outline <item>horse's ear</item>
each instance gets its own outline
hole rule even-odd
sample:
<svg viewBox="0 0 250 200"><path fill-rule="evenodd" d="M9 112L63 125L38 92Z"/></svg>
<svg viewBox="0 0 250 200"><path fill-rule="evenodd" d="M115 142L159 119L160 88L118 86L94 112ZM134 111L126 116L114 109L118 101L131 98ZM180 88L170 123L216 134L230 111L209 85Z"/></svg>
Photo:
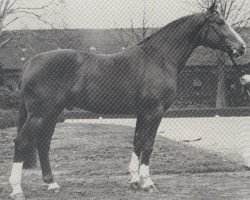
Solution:
<svg viewBox="0 0 250 200"><path fill-rule="evenodd" d="M207 9L211 12L215 12L213 11L217 10L217 0L214 0L213 4Z"/></svg>

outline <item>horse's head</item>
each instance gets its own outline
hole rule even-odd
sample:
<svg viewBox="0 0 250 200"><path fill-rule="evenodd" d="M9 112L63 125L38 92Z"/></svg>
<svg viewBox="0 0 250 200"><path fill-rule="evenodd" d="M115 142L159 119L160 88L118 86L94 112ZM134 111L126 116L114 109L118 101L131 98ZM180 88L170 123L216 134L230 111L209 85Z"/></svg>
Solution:
<svg viewBox="0 0 250 200"><path fill-rule="evenodd" d="M202 45L207 46L211 48L220 50L228 53L231 58L235 58L240 56L244 54L246 50L246 46L242 38L241 37L222 16L217 9L217 6L215 1L212 6L206 11L204 15L205 19L202 29L201 28Z"/></svg>

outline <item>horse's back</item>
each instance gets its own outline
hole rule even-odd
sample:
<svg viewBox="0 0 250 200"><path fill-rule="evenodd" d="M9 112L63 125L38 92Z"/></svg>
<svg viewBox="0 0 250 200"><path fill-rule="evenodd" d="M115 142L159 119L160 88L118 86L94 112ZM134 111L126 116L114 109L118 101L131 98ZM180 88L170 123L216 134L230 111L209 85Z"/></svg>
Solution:
<svg viewBox="0 0 250 200"><path fill-rule="evenodd" d="M62 76L71 72L75 72L77 70L81 67L92 67L96 66L100 68L101 66L106 67L111 66L116 59L118 61L122 54L93 54L70 49L59 49L54 51L43 52L35 56L29 60L24 68L22 78L23 82L29 81L32 79L36 79L36 81L48 81L51 76L54 78L62 78ZM46 74L47 78L46 76L39 80L39 77ZM122 63L117 63L120 64Z"/></svg>

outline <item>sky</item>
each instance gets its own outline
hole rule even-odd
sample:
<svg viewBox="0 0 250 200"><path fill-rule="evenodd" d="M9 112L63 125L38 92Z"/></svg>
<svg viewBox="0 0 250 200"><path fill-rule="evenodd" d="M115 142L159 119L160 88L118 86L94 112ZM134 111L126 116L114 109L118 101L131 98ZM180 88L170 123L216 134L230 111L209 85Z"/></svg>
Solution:
<svg viewBox="0 0 250 200"><path fill-rule="evenodd" d="M62 1L66 3L52 6L46 12L45 18L49 23L53 23L54 27L61 28L65 27L68 28L95 29L127 27L131 27L131 19L135 27L139 27L142 25L143 11L145 10L147 22L147 25L151 27L161 27L178 18L195 12L198 9L186 3L186 0L57 0ZM48 26L36 20L31 16L21 18L10 25L7 29L40 29L49 28ZM46 4L52 0L18 0L17 6L38 7Z"/></svg>

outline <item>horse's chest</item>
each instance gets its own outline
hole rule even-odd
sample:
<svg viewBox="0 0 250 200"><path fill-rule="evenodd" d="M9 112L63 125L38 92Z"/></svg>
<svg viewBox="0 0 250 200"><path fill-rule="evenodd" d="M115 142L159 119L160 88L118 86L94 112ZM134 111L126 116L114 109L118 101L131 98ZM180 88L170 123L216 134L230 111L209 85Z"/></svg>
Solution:
<svg viewBox="0 0 250 200"><path fill-rule="evenodd" d="M177 83L176 78L169 75L163 74L162 71L158 70L157 71L153 71L150 73L148 73L148 74L144 80L142 87L144 88L143 91L143 95L157 96L161 97L168 96L172 95L171 96L175 95L177 87Z"/></svg>
<svg viewBox="0 0 250 200"><path fill-rule="evenodd" d="M164 76L166 75L158 74L157 78L153 77L152 78L148 78L144 83L141 95L142 102L145 102L145 105L153 105L162 104L167 110L174 100L176 95L177 86L175 78L169 77Z"/></svg>

